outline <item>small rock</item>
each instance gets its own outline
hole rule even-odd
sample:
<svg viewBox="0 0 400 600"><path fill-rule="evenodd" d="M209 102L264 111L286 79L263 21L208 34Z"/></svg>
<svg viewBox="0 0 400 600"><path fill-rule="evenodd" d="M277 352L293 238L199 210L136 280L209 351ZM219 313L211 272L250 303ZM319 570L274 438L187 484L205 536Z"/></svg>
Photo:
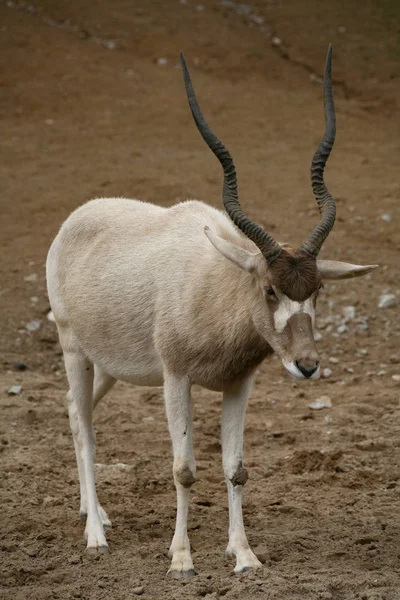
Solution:
<svg viewBox="0 0 400 600"><path fill-rule="evenodd" d="M18 385L13 385L8 391L8 395L19 395L22 391L22 386Z"/></svg>
<svg viewBox="0 0 400 600"><path fill-rule="evenodd" d="M149 416L142 418L142 421L154 421L154 417L150 416Z"/></svg>
<svg viewBox="0 0 400 600"><path fill-rule="evenodd" d="M316 331L314 333L314 340L317 342L322 340L323 338L322 334L320 332Z"/></svg>
<svg viewBox="0 0 400 600"><path fill-rule="evenodd" d="M396 382L400 382L400 374L394 374L393 376L392 374L392 379Z"/></svg>
<svg viewBox="0 0 400 600"><path fill-rule="evenodd" d="M381 220L385 221L386 222L391 222L392 218L390 214L382 214L381 216Z"/></svg>
<svg viewBox="0 0 400 600"><path fill-rule="evenodd" d="M68 558L68 563L71 564L79 564L81 561L81 559L79 555L75 554Z"/></svg>
<svg viewBox="0 0 400 600"><path fill-rule="evenodd" d="M381 438L378 438L374 440L369 439L361 441L357 443L356 442L356 447L361 450L366 451L372 450L373 451L377 451L385 449L388 445L385 439Z"/></svg>
<svg viewBox="0 0 400 600"><path fill-rule="evenodd" d="M343 313L345 320L346 321L354 319L356 314L356 310L354 306L350 305L351 306L345 306L343 309Z"/></svg>
<svg viewBox="0 0 400 600"><path fill-rule="evenodd" d="M383 370L378 371L377 374L378 376L382 376L386 374L386 371L382 369Z"/></svg>
<svg viewBox="0 0 400 600"><path fill-rule="evenodd" d="M332 370L328 368L324 368L322 374L324 378L326 378L330 377L332 374Z"/></svg>
<svg viewBox="0 0 400 600"><path fill-rule="evenodd" d="M358 350L358 353L363 356L367 356L368 354L368 350L364 348Z"/></svg>
<svg viewBox="0 0 400 600"><path fill-rule="evenodd" d="M263 564L268 563L270 559L269 552L267 548L262 546L259 546L253 549L253 550L255 554L261 563Z"/></svg>
<svg viewBox="0 0 400 600"><path fill-rule="evenodd" d="M31 321L25 325L26 329L31 332L39 330L41 326L41 321L39 320L33 320Z"/></svg>
<svg viewBox="0 0 400 600"><path fill-rule="evenodd" d="M273 37L272 40L272 45L276 46L280 46L282 44L282 40L281 39L277 37Z"/></svg>
<svg viewBox="0 0 400 600"><path fill-rule="evenodd" d="M337 364L339 363L339 359L335 357L330 357L329 360L329 362L333 364Z"/></svg>
<svg viewBox="0 0 400 600"><path fill-rule="evenodd" d="M158 58L157 60L157 64L160 65L164 65L168 64L168 59L166 58Z"/></svg>
<svg viewBox="0 0 400 600"><path fill-rule="evenodd" d="M31 409L29 409L26 414L25 417L25 422L27 425L31 425L37 421L37 414L35 410Z"/></svg>
<svg viewBox="0 0 400 600"><path fill-rule="evenodd" d="M388 308L396 305L397 301L396 295L392 294L382 294L379 299L378 308Z"/></svg>
<svg viewBox="0 0 400 600"><path fill-rule="evenodd" d="M344 324L342 324L337 328L337 332L340 333L348 332L349 331L348 327Z"/></svg>
<svg viewBox="0 0 400 600"><path fill-rule="evenodd" d="M32 296L31 298L30 296L30 301L32 304L36 304L39 300L40 299L36 296Z"/></svg>
<svg viewBox="0 0 400 600"><path fill-rule="evenodd" d="M312 402L308 405L311 409L315 410L319 410L325 408L331 408L332 406L331 399L327 396L321 396L320 398Z"/></svg>
<svg viewBox="0 0 400 600"><path fill-rule="evenodd" d="M143 586L139 586L132 589L132 593L135 595L142 595L144 593L144 589Z"/></svg>
<svg viewBox="0 0 400 600"><path fill-rule="evenodd" d="M15 370L20 371L24 371L28 369L28 367L25 363L21 362L15 362L13 366Z"/></svg>
<svg viewBox="0 0 400 600"><path fill-rule="evenodd" d="M29 282L33 282L37 281L38 277L39 276L35 273L32 274L24 277L24 281Z"/></svg>
<svg viewBox="0 0 400 600"><path fill-rule="evenodd" d="M116 48L116 44L115 40L104 40L103 44L105 48L110 49L108 50L113 50Z"/></svg>

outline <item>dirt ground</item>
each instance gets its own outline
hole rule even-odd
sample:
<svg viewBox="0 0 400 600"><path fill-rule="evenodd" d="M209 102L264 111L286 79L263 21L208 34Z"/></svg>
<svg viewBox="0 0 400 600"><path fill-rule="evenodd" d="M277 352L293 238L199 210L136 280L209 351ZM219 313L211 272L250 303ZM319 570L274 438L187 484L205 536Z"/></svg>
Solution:
<svg viewBox="0 0 400 600"><path fill-rule="evenodd" d="M1 229L0 436L0 597L9 600L85 599L133 600L136 587L142 587L144 600L202 598L298 600L400 600L400 382L400 322L398 306L378 310L379 295L389 291L400 297L399 270L399 141L400 9L396 1L258 0L249 5L217 0L160 0L69 2L43 0L30 4L11 0L0 4ZM321 361L333 373L317 382L293 383L276 358L262 364L248 411L245 434L245 462L251 476L246 487L244 512L249 541L266 560L262 571L234 576L232 560L225 558L228 516L219 440L220 396L198 388L194 390L195 440L198 476L191 498L190 533L197 576L189 581L169 580L167 551L173 532L175 512L171 451L161 391L118 384L98 408L96 419L98 449L96 470L100 500L113 522L109 555L91 559L84 554L83 527L79 520L78 476L64 399L67 386L54 324L49 322L44 267L46 252L61 223L75 207L95 196L128 196L168 205L187 198L198 198L220 207L222 172L192 123L177 62L179 50L184 49L201 105L211 124L232 151L238 170L242 204L247 212L282 241L299 244L318 219L308 177L311 157L323 130L321 77L328 41L334 44L334 81L338 128L336 146L325 177L337 201L338 221L320 256L382 266L364 279L327 285L318 306ZM333 407L317 411L307 405L326 394ZM9 397L7 390L20 383L22 394ZM29 366L25 372L15 370L17 361Z"/></svg>

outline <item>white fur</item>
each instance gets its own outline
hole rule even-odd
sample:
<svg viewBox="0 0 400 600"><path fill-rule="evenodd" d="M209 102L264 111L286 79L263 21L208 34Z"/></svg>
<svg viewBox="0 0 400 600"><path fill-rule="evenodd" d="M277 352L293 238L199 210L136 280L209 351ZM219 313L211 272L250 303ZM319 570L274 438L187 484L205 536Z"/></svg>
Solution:
<svg viewBox="0 0 400 600"><path fill-rule="evenodd" d="M175 532L171 545L171 572L189 575L193 569L187 527L189 489L195 474L195 463L192 444L191 385L195 383L224 393L222 423L223 466L228 488L230 526L228 552L236 556L236 572L261 566L247 543L242 516L242 483L237 483L242 466L244 417L255 368L254 349L259 349L259 361L272 348L278 353L288 371L297 378L300 373L295 364L296 358L317 360L310 322L292 336L282 334L291 316L304 312L314 319L312 299L297 304L285 296L278 297L280 304L274 314L263 293L268 282L264 261L254 243L239 232L225 214L197 201L182 202L168 209L139 201L112 198L92 201L77 209L62 226L49 251L46 268L49 298L63 351L69 386L69 413L77 460L81 492L81 514L87 516L85 533L89 552L105 552L109 549L103 529L111 524L97 497L94 475L95 444L93 408L118 379L141 385L164 386L166 409L174 456L173 472L177 495L177 515ZM352 273L352 266L335 265L331 262L326 267L327 276ZM365 272L357 265L355 275Z"/></svg>
<svg viewBox="0 0 400 600"><path fill-rule="evenodd" d="M314 323L315 317L315 313L312 299L310 298L303 302L297 302L290 299L284 294L280 293L278 296L279 302L279 306L274 315L275 330L280 333L284 330L290 318L299 313L305 313L309 315Z"/></svg>

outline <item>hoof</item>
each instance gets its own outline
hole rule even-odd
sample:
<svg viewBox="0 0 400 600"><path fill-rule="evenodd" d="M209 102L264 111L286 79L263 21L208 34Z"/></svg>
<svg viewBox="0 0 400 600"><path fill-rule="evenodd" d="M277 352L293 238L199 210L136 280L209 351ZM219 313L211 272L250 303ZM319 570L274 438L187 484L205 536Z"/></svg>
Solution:
<svg viewBox="0 0 400 600"><path fill-rule="evenodd" d="M86 555L90 556L94 556L100 554L107 554L109 553L109 549L108 545L104 545L100 546L95 546L87 547L85 551Z"/></svg>
<svg viewBox="0 0 400 600"><path fill-rule="evenodd" d="M235 571L236 574L240 574L245 573L251 571L255 570L254 569L253 567L244 567L237 571Z"/></svg>
<svg viewBox="0 0 400 600"><path fill-rule="evenodd" d="M186 571L182 571L172 570L168 571L168 574L174 579L190 578L195 577L196 573L194 569L191 569Z"/></svg>

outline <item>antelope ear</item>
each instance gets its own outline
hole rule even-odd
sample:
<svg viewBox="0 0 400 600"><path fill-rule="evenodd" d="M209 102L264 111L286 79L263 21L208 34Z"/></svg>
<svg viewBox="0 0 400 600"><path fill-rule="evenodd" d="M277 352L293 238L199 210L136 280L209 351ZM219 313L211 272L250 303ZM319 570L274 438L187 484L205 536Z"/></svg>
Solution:
<svg viewBox="0 0 400 600"><path fill-rule="evenodd" d="M380 265L369 265L365 266L336 261L322 260L317 260L317 267L323 279L346 279L365 275L376 269Z"/></svg>
<svg viewBox="0 0 400 600"><path fill-rule="evenodd" d="M205 226L204 231L210 241L213 245L221 254L244 270L250 272L254 271L262 256L260 251L254 254L218 236L207 226Z"/></svg>

